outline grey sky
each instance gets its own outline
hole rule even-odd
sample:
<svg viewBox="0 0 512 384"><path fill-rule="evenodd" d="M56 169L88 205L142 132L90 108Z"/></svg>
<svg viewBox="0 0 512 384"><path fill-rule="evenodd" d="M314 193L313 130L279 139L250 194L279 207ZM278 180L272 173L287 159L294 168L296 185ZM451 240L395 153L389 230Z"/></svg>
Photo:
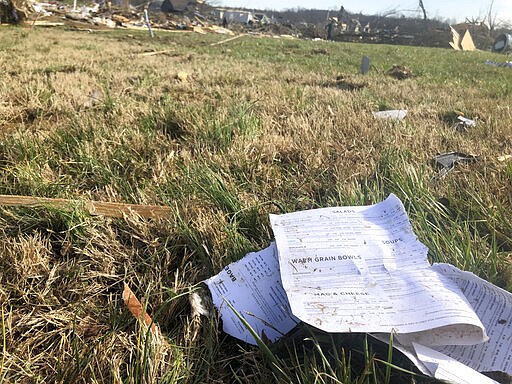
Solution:
<svg viewBox="0 0 512 384"><path fill-rule="evenodd" d="M337 9L342 5L350 12L357 13L372 14L383 13L391 9L396 9L410 11L407 15L414 15L415 9L419 17L419 12L418 1L409 0L320 0L218 0L214 2L222 6L239 7L275 10L294 8ZM428 16L455 19L462 22L466 17L471 18L481 17L487 14L492 0L423 0ZM512 0L494 0L493 13L497 15L497 20L512 22Z"/></svg>

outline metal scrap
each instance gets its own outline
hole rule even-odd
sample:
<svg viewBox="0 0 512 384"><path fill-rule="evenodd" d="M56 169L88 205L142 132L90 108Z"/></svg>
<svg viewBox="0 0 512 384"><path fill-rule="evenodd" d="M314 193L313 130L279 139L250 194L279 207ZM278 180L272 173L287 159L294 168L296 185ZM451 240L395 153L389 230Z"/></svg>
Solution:
<svg viewBox="0 0 512 384"><path fill-rule="evenodd" d="M454 169L455 165L459 163L471 163L476 162L478 158L474 155L457 152L450 152L437 155L433 158L435 165L440 168L440 172L438 176L443 177Z"/></svg>
<svg viewBox="0 0 512 384"><path fill-rule="evenodd" d="M493 50L494 52L503 53L508 53L506 52L512 51L512 34L508 34L504 33L497 37L493 45Z"/></svg>
<svg viewBox="0 0 512 384"><path fill-rule="evenodd" d="M369 71L370 67L370 60L367 56L363 56L362 59L360 67L360 72L361 74L365 74Z"/></svg>

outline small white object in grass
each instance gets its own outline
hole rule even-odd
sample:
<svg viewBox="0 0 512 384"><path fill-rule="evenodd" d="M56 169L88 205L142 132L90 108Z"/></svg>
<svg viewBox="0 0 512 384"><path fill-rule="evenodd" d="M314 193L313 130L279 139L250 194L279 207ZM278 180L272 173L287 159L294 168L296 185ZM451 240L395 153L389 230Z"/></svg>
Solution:
<svg viewBox="0 0 512 384"><path fill-rule="evenodd" d="M201 315L206 316L210 315L208 310L205 306L202 298L198 292L192 292L189 297L190 304L192 308L192 312L195 316L197 314Z"/></svg>
<svg viewBox="0 0 512 384"><path fill-rule="evenodd" d="M406 110L385 110L387 111L372 112L374 117L380 119L382 119L403 120L406 116L408 111Z"/></svg>
<svg viewBox="0 0 512 384"><path fill-rule="evenodd" d="M474 120L466 118L462 116L458 116L458 120L459 120L466 126L473 127L471 126L476 126L476 122Z"/></svg>

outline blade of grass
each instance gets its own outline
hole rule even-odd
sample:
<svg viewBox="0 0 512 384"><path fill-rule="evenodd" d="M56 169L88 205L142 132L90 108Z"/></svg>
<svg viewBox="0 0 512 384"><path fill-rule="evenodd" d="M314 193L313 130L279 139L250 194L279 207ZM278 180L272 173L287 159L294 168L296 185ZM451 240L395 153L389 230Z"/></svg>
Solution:
<svg viewBox="0 0 512 384"><path fill-rule="evenodd" d="M242 323L247 330L248 330L255 340L257 344L263 352L264 356L277 367L279 367L279 360L263 341L256 331L255 331L247 321L236 309L230 302L224 299L224 301Z"/></svg>

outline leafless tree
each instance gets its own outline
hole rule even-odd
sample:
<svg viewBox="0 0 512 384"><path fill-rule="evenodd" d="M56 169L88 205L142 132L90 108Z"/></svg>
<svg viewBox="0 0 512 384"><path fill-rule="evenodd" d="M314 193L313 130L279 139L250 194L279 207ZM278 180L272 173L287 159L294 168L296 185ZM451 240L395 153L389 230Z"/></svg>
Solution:
<svg viewBox="0 0 512 384"><path fill-rule="evenodd" d="M491 0L486 17L490 32L494 31L495 27L496 27L497 13L498 12L493 12L494 0Z"/></svg>
<svg viewBox="0 0 512 384"><path fill-rule="evenodd" d="M427 16L425 8L422 0L419 0L419 6L421 9L423 14L423 18L426 23L427 20Z"/></svg>
<svg viewBox="0 0 512 384"><path fill-rule="evenodd" d="M392 8L390 9L382 11L384 12L379 13L379 18L383 18L396 16L397 18L400 14L401 12L402 11L396 8Z"/></svg>
<svg viewBox="0 0 512 384"><path fill-rule="evenodd" d="M481 14L477 17L472 17L470 18L466 17L466 22L472 24L487 24L490 33L492 33L495 29L507 24L505 20L498 20L498 12L494 8L494 4L495 0L491 0L488 8L486 12L483 16Z"/></svg>

